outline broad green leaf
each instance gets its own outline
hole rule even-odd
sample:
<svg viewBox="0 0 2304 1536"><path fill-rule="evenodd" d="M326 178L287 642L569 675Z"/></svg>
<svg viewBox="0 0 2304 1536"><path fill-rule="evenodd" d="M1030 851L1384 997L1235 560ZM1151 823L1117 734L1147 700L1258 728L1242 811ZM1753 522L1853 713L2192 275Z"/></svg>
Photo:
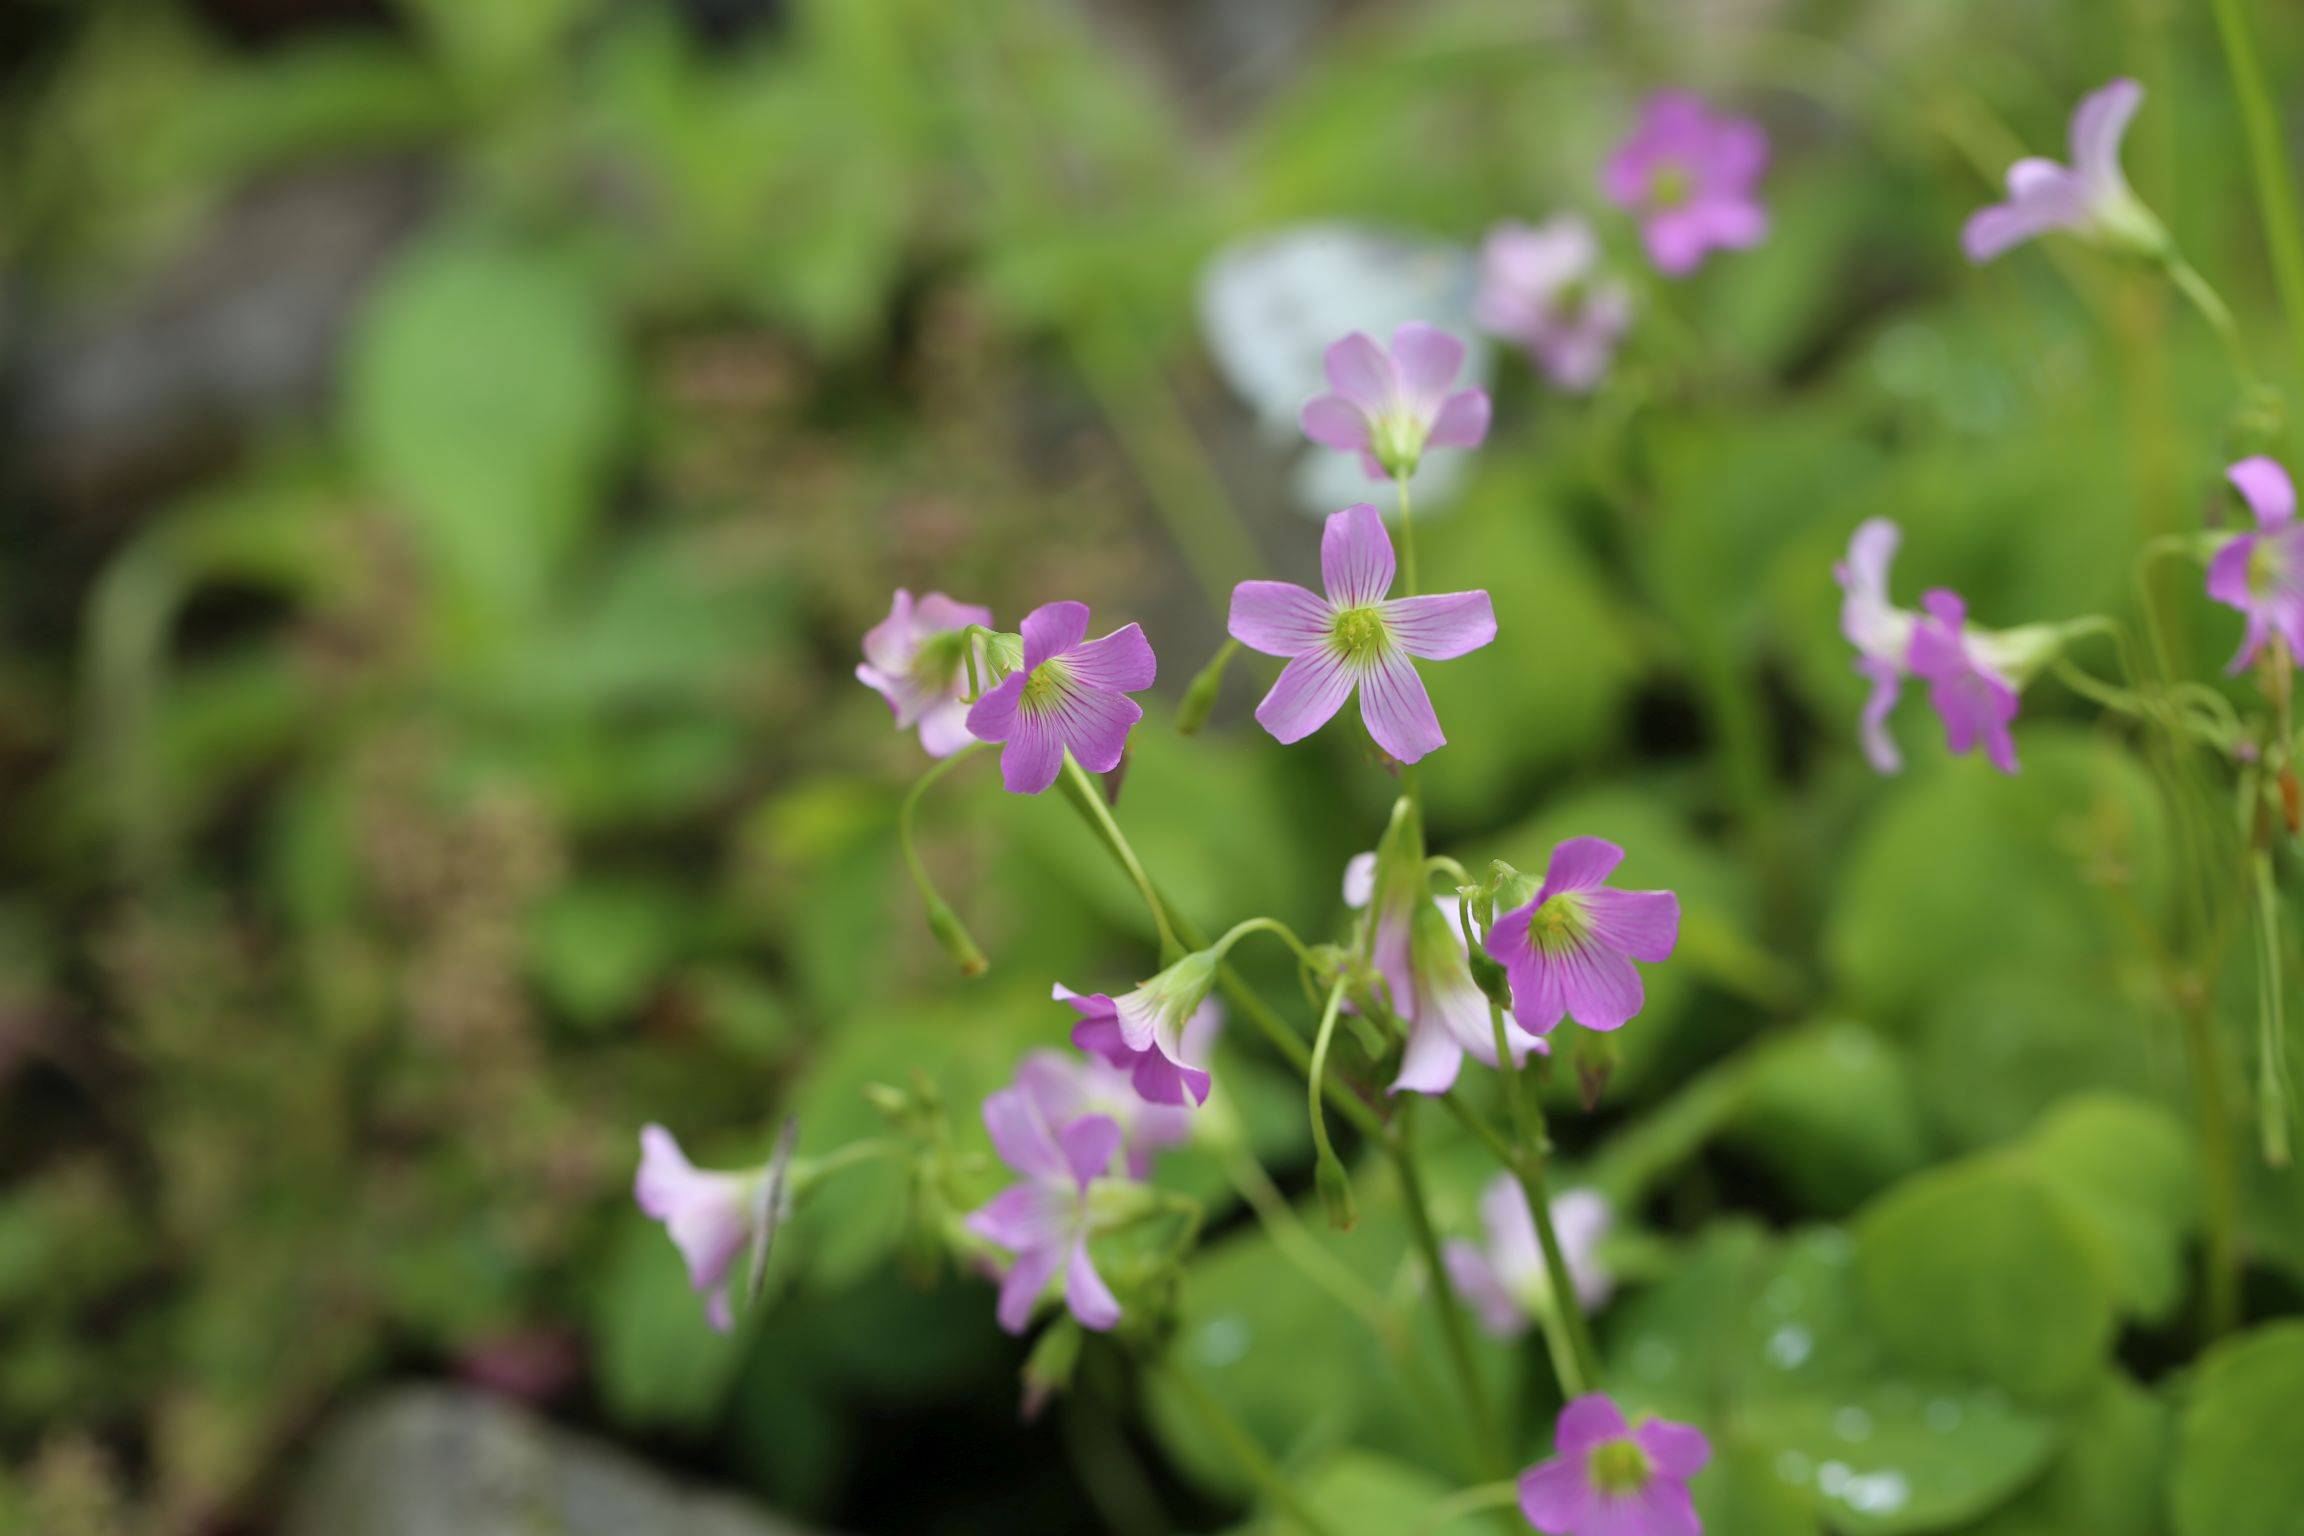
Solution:
<svg viewBox="0 0 2304 1536"><path fill-rule="evenodd" d="M1867 1318L1885 1343L1912 1367L1935 1375L1968 1376L1997 1384L2028 1403L2067 1399L2093 1379L2113 1339L2116 1289L2109 1258L2081 1212L2048 1181L2011 1159L1978 1158L1917 1174L1869 1204L1855 1224L1858 1283Z"/></svg>
<svg viewBox="0 0 2304 1536"><path fill-rule="evenodd" d="M1768 1043L1753 1060L1747 1091L1729 1127L1729 1138L1757 1150L1770 1169L1812 1208L1841 1212L1925 1162L1931 1149L1912 1073L1903 1053L1871 1030L1845 1023L1813 1027Z"/></svg>
<svg viewBox="0 0 2304 1536"><path fill-rule="evenodd" d="M2166 1405L2126 1377L2113 1373L2078 1407L2068 1427L2063 1450L2040 1481L1976 1528L1970 1536L2157 1536L2166 1529L2163 1508L2173 1423Z"/></svg>
<svg viewBox="0 0 2304 1536"><path fill-rule="evenodd" d="M1374 1452L1345 1449L1293 1480L1297 1491L1330 1536L1399 1536L1410 1531L1425 1536L1472 1536L1497 1529L1493 1514L1468 1515L1433 1523L1432 1517L1447 1500L1463 1491L1428 1472ZM1281 1512L1267 1510L1263 1517L1239 1529L1237 1536L1305 1536L1305 1526Z"/></svg>
<svg viewBox="0 0 2304 1536"><path fill-rule="evenodd" d="M2185 1390L2171 1489L2175 1536L2296 1536L2304 1527L2304 1456L2297 1455L2299 1426L2304 1424L2304 1324L2287 1320L2228 1341L2208 1353Z"/></svg>
<svg viewBox="0 0 2304 1536"><path fill-rule="evenodd" d="M637 1428L698 1428L718 1413L741 1357L735 1336L716 1333L706 1322L702 1300L690 1290L680 1256L660 1225L631 1213L622 1220L598 1285L589 1322L594 1366L605 1407L618 1422Z"/></svg>
<svg viewBox="0 0 2304 1536"><path fill-rule="evenodd" d="M2066 1100L2016 1149L2016 1154L2099 1229L2108 1245L2124 1308L2149 1321L2164 1321L2181 1298L2185 1276L2185 1244L2199 1216L2196 1163L2192 1141L2174 1114L2146 1101L2095 1093Z"/></svg>

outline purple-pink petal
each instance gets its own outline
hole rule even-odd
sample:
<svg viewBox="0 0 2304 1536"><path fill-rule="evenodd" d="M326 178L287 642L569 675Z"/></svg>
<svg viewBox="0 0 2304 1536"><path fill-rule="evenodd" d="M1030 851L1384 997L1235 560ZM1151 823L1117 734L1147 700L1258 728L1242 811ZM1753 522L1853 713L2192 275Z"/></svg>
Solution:
<svg viewBox="0 0 2304 1536"><path fill-rule="evenodd" d="M1585 891L1601 885L1624 858L1624 849L1607 840L1589 835L1564 840L1556 846L1548 862L1546 875L1536 903L1561 893Z"/></svg>
<svg viewBox="0 0 2304 1536"><path fill-rule="evenodd" d="M1711 1450L1708 1438L1693 1426L1652 1418L1638 1427L1632 1436L1657 1470L1683 1482L1699 1473L1710 1460Z"/></svg>
<svg viewBox="0 0 2304 1536"><path fill-rule="evenodd" d="M1292 658L1312 652L1325 645L1334 609L1324 598L1292 583L1264 580L1238 582L1233 592L1227 626L1229 635L1241 644L1267 655Z"/></svg>
<svg viewBox="0 0 2304 1536"><path fill-rule="evenodd" d="M964 1223L970 1232L1012 1252L1025 1252L1062 1240L1070 1203L1060 1192L1041 1184L1026 1182L1011 1186L968 1215Z"/></svg>
<svg viewBox="0 0 2304 1536"><path fill-rule="evenodd" d="M1401 763L1414 763L1446 742L1426 689L1414 666L1405 656L1388 652L1362 671L1359 681L1362 717L1371 735L1383 750Z"/></svg>
<svg viewBox="0 0 2304 1536"><path fill-rule="evenodd" d="M1293 744L1328 723L1350 695L1354 684L1353 672L1337 652L1325 649L1290 660L1255 712L1255 718L1280 744Z"/></svg>
<svg viewBox="0 0 2304 1536"><path fill-rule="evenodd" d="M2269 530L2280 528L2293 521L2296 504L2293 482L2284 467L2268 457L2253 456L2233 464L2227 471L2227 478L2248 503L2260 527Z"/></svg>
<svg viewBox="0 0 2304 1536"><path fill-rule="evenodd" d="M1478 447L1484 440L1491 422L1491 400L1484 389L1468 388L1446 395L1433 419L1425 441L1427 447L1468 449Z"/></svg>
<svg viewBox="0 0 2304 1536"><path fill-rule="evenodd" d="M1389 599L1382 604L1382 614L1389 634L1409 655L1426 660L1446 660L1460 657L1493 641L1497 630L1492 602L1486 590Z"/></svg>
<svg viewBox="0 0 2304 1536"><path fill-rule="evenodd" d="M1432 1095L1446 1093L1454 1084L1461 1071L1465 1050L1439 1019L1416 1021L1411 1027L1401 1066L1388 1091L1396 1093L1404 1091Z"/></svg>
<svg viewBox="0 0 2304 1536"><path fill-rule="evenodd" d="M1083 1190L1093 1180L1105 1174L1122 1141L1121 1127L1111 1117L1099 1114L1085 1116L1068 1125L1058 1136L1065 1165L1076 1182Z"/></svg>
<svg viewBox="0 0 2304 1536"><path fill-rule="evenodd" d="M1566 1453L1528 1469L1519 1477L1519 1501L1524 1516L1535 1529L1547 1536L1580 1536L1586 1528L1595 1496L1589 1481L1585 1455Z"/></svg>
<svg viewBox="0 0 2304 1536"><path fill-rule="evenodd" d="M1027 673L1049 658L1073 649L1085 638L1090 616L1090 607L1078 601L1064 600L1042 605L1026 616L1020 627L1023 648L1022 663Z"/></svg>
<svg viewBox="0 0 2304 1536"><path fill-rule="evenodd" d="M1487 1258L1476 1245L1459 1239L1449 1241L1443 1248L1442 1259L1456 1290L1471 1306L1483 1329L1497 1338L1508 1339L1521 1335L1527 1327L1527 1318Z"/></svg>
<svg viewBox="0 0 2304 1536"><path fill-rule="evenodd" d="M2145 91L2137 81L2124 77L2115 79L2084 98L2076 108L2070 125L2070 147L2073 169L2095 190L2124 183L2119 151L2128 125L2141 105Z"/></svg>
<svg viewBox="0 0 2304 1536"><path fill-rule="evenodd" d="M1000 758L1003 786L1009 793L1040 794L1052 786L1060 773L1065 742L1053 718L1049 714L1017 712Z"/></svg>
<svg viewBox="0 0 2304 1536"><path fill-rule="evenodd" d="M1675 948L1680 918L1678 897L1667 891L1634 891L1602 888L1588 891L1580 898L1587 927L1595 939L1608 948L1649 964L1667 960Z"/></svg>
<svg viewBox="0 0 2304 1536"><path fill-rule="evenodd" d="M1861 714L1860 735L1867 760L1876 771L1886 774L1900 771L1902 764L1901 754L1887 728L1887 722L1899 698L1905 670L1897 661L1860 655L1856 663L1857 672L1870 680L1872 686Z"/></svg>
<svg viewBox="0 0 2304 1536"><path fill-rule="evenodd" d="M1323 446L1345 451L1366 452L1371 444L1368 416L1361 408L1340 394L1325 394L1307 401L1300 411L1299 420L1301 428L1309 439Z"/></svg>
<svg viewBox="0 0 2304 1536"><path fill-rule="evenodd" d="M996 1312L997 1321L1003 1330L1013 1335L1021 1335L1026 1329L1039 1297L1065 1257L1065 1250L1060 1244L1031 1248L1018 1252L1009 1265L1001 1284Z"/></svg>
<svg viewBox="0 0 2304 1536"><path fill-rule="evenodd" d="M1065 655L1063 663L1075 681L1088 687L1127 693L1152 687L1157 677L1156 658L1139 625L1131 623L1100 638L1080 644Z"/></svg>
<svg viewBox="0 0 2304 1536"><path fill-rule="evenodd" d="M1396 572L1393 545L1377 510L1370 503L1357 503L1327 517L1322 534L1321 565L1326 595L1332 604L1343 608L1378 603L1389 590Z"/></svg>
<svg viewBox="0 0 2304 1536"><path fill-rule="evenodd" d="M1009 675L979 697L969 709L965 724L970 733L977 738L989 742L1001 742L1009 739L1013 731L1026 676L1021 671Z"/></svg>
<svg viewBox="0 0 2304 1536"><path fill-rule="evenodd" d="M1629 1422L1613 1400L1604 1393L1593 1392L1577 1397L1565 1405L1557 1421L1555 1433L1555 1448L1563 1456L1587 1453L1604 1443L1625 1438L1630 1432Z"/></svg>
<svg viewBox="0 0 2304 1536"><path fill-rule="evenodd" d="M1392 338L1391 356L1405 402L1419 418L1430 419L1462 369L1465 356L1464 344L1450 333L1424 322L1408 322L1397 327ZM1442 446L1475 446L1475 442Z"/></svg>
<svg viewBox="0 0 2304 1536"><path fill-rule="evenodd" d="M1120 693L1078 688L1068 691L1053 713L1063 743L1087 770L1098 773L1108 772L1118 765L1132 727L1144 717L1142 708Z"/></svg>
<svg viewBox="0 0 2304 1536"><path fill-rule="evenodd" d="M1638 1014L1644 1001L1644 987L1630 958L1588 941L1546 957L1557 976L1561 997L1569 1017L1586 1028L1604 1032L1616 1029Z"/></svg>
<svg viewBox="0 0 2304 1536"><path fill-rule="evenodd" d="M1333 392L1368 415L1384 410L1392 396L1397 375L1393 363L1373 339L1357 330L1329 345L1324 356L1325 373Z"/></svg>
<svg viewBox="0 0 2304 1536"><path fill-rule="evenodd" d="M1053 1129L1032 1096L1022 1088L1011 1086L994 1091L983 1100L982 1117L997 1154L1010 1169L1029 1177L1046 1179L1067 1177L1068 1166Z"/></svg>
<svg viewBox="0 0 2304 1536"><path fill-rule="evenodd" d="M1085 1240L1072 1244L1067 1263L1066 1300L1069 1310L1082 1327L1099 1332L1107 1331L1117 1323L1121 1314L1120 1306L1091 1260Z"/></svg>

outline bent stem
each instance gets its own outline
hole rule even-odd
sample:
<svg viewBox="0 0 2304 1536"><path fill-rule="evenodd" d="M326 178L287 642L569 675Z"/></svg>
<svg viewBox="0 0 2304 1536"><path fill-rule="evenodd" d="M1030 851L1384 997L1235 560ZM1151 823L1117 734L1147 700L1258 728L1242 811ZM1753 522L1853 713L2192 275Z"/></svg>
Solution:
<svg viewBox="0 0 2304 1536"><path fill-rule="evenodd" d="M2207 279L2171 246L2163 251L2159 264L2172 283L2209 325L2225 349L2239 379L2243 395L2252 394L2258 386L2258 379L2229 307Z"/></svg>
<svg viewBox="0 0 2304 1536"><path fill-rule="evenodd" d="M1105 801L1088 774L1067 749L1063 760L1062 781L1067 795L1087 819L1137 889L1155 924L1164 965L1182 957L1185 951L1171 925L1168 912Z"/></svg>
<svg viewBox="0 0 2304 1536"><path fill-rule="evenodd" d="M900 848L923 902L929 927L958 964L964 976L976 976L988 969L988 960L948 902L941 895L919 855L916 844L915 824L918 804L927 790L955 767L977 753L984 743L972 743L931 765L915 782L901 802L898 819Z"/></svg>
<svg viewBox="0 0 2304 1536"><path fill-rule="evenodd" d="M1452 1365L1483 1464L1500 1471L1508 1470L1506 1453L1492 1408L1478 1378L1466 1318L1444 1265L1410 1135L1414 1105L1404 1105L1398 1114L1398 1135L1389 1143L1413 1237L1424 1267Z"/></svg>

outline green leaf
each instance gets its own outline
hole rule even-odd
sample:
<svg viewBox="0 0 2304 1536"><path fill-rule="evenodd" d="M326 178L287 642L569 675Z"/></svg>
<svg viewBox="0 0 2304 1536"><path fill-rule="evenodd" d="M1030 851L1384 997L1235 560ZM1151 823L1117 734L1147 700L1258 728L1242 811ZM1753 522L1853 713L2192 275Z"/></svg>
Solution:
<svg viewBox="0 0 2304 1536"><path fill-rule="evenodd" d="M2039 1482L1973 1530L1970 1536L2154 1536L2165 1530L2163 1508L2172 1429L2168 1407L2133 1382L2114 1372L2083 1402L2069 1426L2064 1449Z"/></svg>
<svg viewBox="0 0 2304 1536"><path fill-rule="evenodd" d="M705 1320L703 1301L689 1287L681 1258L662 1227L632 1214L623 1220L602 1274L590 1323L593 1359L601 1394L611 1416L632 1427L697 1428L718 1413L741 1357L735 1336L716 1333Z"/></svg>
<svg viewBox="0 0 2304 1536"><path fill-rule="evenodd" d="M2175 1536L2297 1536L2304 1528L2304 1456L2297 1455L2299 1426L2304 1424L2304 1324L2288 1320L2223 1343L2205 1357L2185 1395L2171 1490Z"/></svg>
<svg viewBox="0 0 2304 1536"><path fill-rule="evenodd" d="M532 920L529 951L536 975L555 1005L580 1024L597 1028L634 1011L660 983L683 938L696 925L681 891L666 884L601 878L562 885L537 905Z"/></svg>
<svg viewBox="0 0 2304 1536"><path fill-rule="evenodd" d="M1300 1496L1333 1536L1397 1536L1410 1531L1425 1536L1468 1536L1497 1528L1493 1514L1465 1515L1437 1524L1427 1523L1439 1505L1462 1491L1429 1473L1380 1454L1348 1448L1291 1480ZM1262 1518L1240 1528L1236 1536L1303 1536L1305 1526L1281 1513L1267 1512Z"/></svg>
<svg viewBox="0 0 2304 1536"><path fill-rule="evenodd" d="M487 610L532 610L596 504L601 472L617 444L622 408L619 352L603 299L578 265L558 253L450 232L418 244L383 278L350 347L347 408L353 447L368 479L413 525L427 554L458 596Z"/></svg>
<svg viewBox="0 0 2304 1536"><path fill-rule="evenodd" d="M1893 1351L1918 1370L1990 1381L2028 1402L2051 1402L2071 1396L2093 1379L2112 1342L2116 1293L2109 1260L2085 1219L2055 1187L2023 1165L2008 1159L1978 1158L1928 1171L1902 1183L1867 1207L1856 1225L1858 1282L1868 1319Z"/></svg>
<svg viewBox="0 0 2304 1536"><path fill-rule="evenodd" d="M1755 1057L1747 1092L1728 1130L1732 1139L1752 1147L1809 1208L1842 1212L1927 1161L1930 1144L1910 1068L1903 1054L1868 1028L1846 1023L1813 1027L1768 1043Z"/></svg>
<svg viewBox="0 0 2304 1536"><path fill-rule="evenodd" d="M2183 1126L2171 1112L2147 1102L2106 1093L2066 1099L2015 1152L2099 1229L2115 1272L2123 1307L2148 1321L2165 1321L2181 1298L2185 1279L2185 1243L2197 1224L2198 1196L2195 1152Z"/></svg>

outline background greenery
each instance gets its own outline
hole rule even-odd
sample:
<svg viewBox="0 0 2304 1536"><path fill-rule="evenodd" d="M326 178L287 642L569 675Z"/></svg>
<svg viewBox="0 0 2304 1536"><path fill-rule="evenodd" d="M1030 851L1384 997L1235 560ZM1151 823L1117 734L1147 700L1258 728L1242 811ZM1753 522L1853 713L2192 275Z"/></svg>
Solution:
<svg viewBox="0 0 2304 1536"><path fill-rule="evenodd" d="M1723 1455L1700 1486L1716 1533L2293 1536L2304 1499L2304 1197L2247 1147L2245 1332L2203 1348L2196 1127L2152 933L2171 899L2171 828L2134 745L2050 681L2027 696L2019 779L1944 757L1931 720L1903 721L1910 771L1881 781L1862 765L1830 565L1864 515L1906 526L1900 593L1956 584L1986 624L2133 611L2141 540L2217 518L2233 396L2213 342L2151 277L2065 247L1967 268L1956 232L2019 151L2058 152L2070 103L2118 71L2146 80L2130 171L2287 381L2236 121L2210 17L2160 0L1189 6L1013 0L51 1L0 20L0 293L10 428L0 468L0 1524L38 1532L263 1531L324 1413L387 1378L477 1378L838 1530L1227 1529L1246 1494L1190 1415L1095 1346L1073 1396L1027 1427L987 1286L903 1280L900 1179L855 1174L782 1245L771 1315L733 1342L704 1330L669 1244L629 1206L638 1124L663 1119L707 1162L759 1158L788 1108L814 1151L875 1130L859 1087L924 1073L974 1139L973 1102L1065 1026L1048 981L1109 988L1151 969L1143 913L1058 803L1009 801L971 767L931 802L928 856L995 962L963 985L923 931L893 843L895 802L921 760L849 669L898 583L1023 610L1068 595L1152 635L1168 701L1216 643L1229 580L1312 565L1284 459L1213 372L1193 319L1197 273L1231 239L1341 217L1469 244L1494 220L1593 205L1594 165L1648 87L1689 83L1771 128L1773 239L1679 287L1600 400L1564 402L1505 359L1494 436L1422 543L1427 585L1494 591L1500 643L1432 677L1452 741L1427 772L1438 849L1535 865L1568 832L1621 840L1630 884L1678 889L1688 923L1595 1113L1554 1084L1563 1155L1636 1217L1601 1338L1624 1396L1705 1424ZM1239 1411L1353 1532L1399 1532L1459 1482L1450 1426L1411 1412L1374 1349L1277 1257L1201 1150L1176 1175L1217 1202L1210 1252L1182 1296L1178 1361ZM1282 752L1245 718L1266 674L1242 662L1209 734L1181 742L1154 701L1120 809L1158 879L1206 927L1261 911L1332 933L1344 859L1373 842L1392 790L1338 730ZM1223 1064L1232 1112L1290 1193L1310 1190L1301 1095L1241 1031ZM1320 1239L1380 1288L1401 1274L1398 1201L1370 1169L1359 1231ZM1529 1457L1549 1420L1541 1353L1488 1349ZM1485 1165L1431 1121L1443 1222L1468 1235ZM2180 657L2206 677L2238 635L2174 576ZM2250 1061L2255 987L2244 947L2219 986L2231 1061ZM2299 15L2266 14L2272 78L2304 67Z"/></svg>

